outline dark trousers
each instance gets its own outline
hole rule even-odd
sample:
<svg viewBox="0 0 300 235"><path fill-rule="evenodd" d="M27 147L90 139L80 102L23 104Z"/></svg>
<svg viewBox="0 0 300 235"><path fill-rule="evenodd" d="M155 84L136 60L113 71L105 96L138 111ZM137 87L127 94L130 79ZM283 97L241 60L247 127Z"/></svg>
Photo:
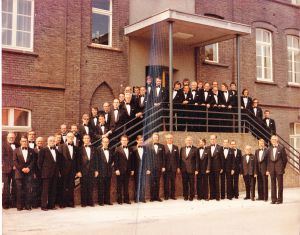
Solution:
<svg viewBox="0 0 300 235"><path fill-rule="evenodd" d="M228 199L232 199L233 198L232 187L232 176L230 171L226 171L221 174L221 199L225 199L225 192L226 190L226 195Z"/></svg>
<svg viewBox="0 0 300 235"><path fill-rule="evenodd" d="M110 198L111 181L111 177L104 177L100 176L99 178L98 185L98 203L101 204L109 204L111 203Z"/></svg>
<svg viewBox="0 0 300 235"><path fill-rule="evenodd" d="M165 199L172 198L176 197L175 196L175 186L176 172L169 171L165 171L167 172L164 172L164 195Z"/></svg>
<svg viewBox="0 0 300 235"><path fill-rule="evenodd" d="M145 201L145 189L146 179L146 175L145 173L141 173L140 175L135 174L135 200L136 202Z"/></svg>
<svg viewBox="0 0 300 235"><path fill-rule="evenodd" d="M93 198L93 193L94 181L95 179L93 173L88 173L90 174L84 175L82 176L80 180L81 186L81 206L92 206L94 205Z"/></svg>
<svg viewBox="0 0 300 235"><path fill-rule="evenodd" d="M2 173L3 190L2 193L2 204L3 208L5 208L14 207L16 203L16 183L14 179L14 173L13 171L10 173Z"/></svg>
<svg viewBox="0 0 300 235"><path fill-rule="evenodd" d="M209 176L210 192L210 199L214 199L219 200L220 198L220 171L212 171Z"/></svg>
<svg viewBox="0 0 300 235"><path fill-rule="evenodd" d="M240 176L239 172L234 172L233 177L233 182L232 180L233 184L233 189L232 193L233 191L233 196L236 198L238 198L239 194L239 174Z"/></svg>
<svg viewBox="0 0 300 235"><path fill-rule="evenodd" d="M16 206L17 204L17 209L23 209L23 207L27 208L31 208L32 201L32 176L30 175L26 176L25 176L21 179L16 179L17 193L17 199Z"/></svg>
<svg viewBox="0 0 300 235"><path fill-rule="evenodd" d="M32 207L34 208L36 208L40 207L41 203L42 184L42 180L41 180L40 176L36 176L36 178L33 178L32 183Z"/></svg>
<svg viewBox="0 0 300 235"><path fill-rule="evenodd" d="M42 188L41 203L41 207L44 208L50 208L50 209L55 207L55 202L57 191L57 183L58 179L57 177L53 177L51 178L46 178L42 179Z"/></svg>
<svg viewBox="0 0 300 235"><path fill-rule="evenodd" d="M270 175L271 177L271 198L272 202L283 202L283 174L277 174L275 173ZM277 196L277 191L278 189L278 194ZM277 184L278 184L278 188L277 189Z"/></svg>
<svg viewBox="0 0 300 235"><path fill-rule="evenodd" d="M129 184L130 175L127 173L123 174L122 174L118 176L117 177L117 202L119 203L123 203L123 200L125 203L129 202L129 194L128 190Z"/></svg>
<svg viewBox="0 0 300 235"><path fill-rule="evenodd" d="M251 199L249 198L254 199L255 197L255 177L252 175L243 175L244 180L245 184L246 192L246 198Z"/></svg>
<svg viewBox="0 0 300 235"><path fill-rule="evenodd" d="M257 184L258 194L258 198L259 200L263 200L267 201L268 199L268 176L266 174L258 173L257 176Z"/></svg>
<svg viewBox="0 0 300 235"><path fill-rule="evenodd" d="M153 200L158 200L159 198L160 181L160 176L161 176L158 172L154 174L153 175L153 171L150 176L150 199Z"/></svg>
<svg viewBox="0 0 300 235"><path fill-rule="evenodd" d="M188 196L191 199L193 199L195 195L195 178L195 174L193 173L182 172L182 177L183 189L183 193L184 199L188 199Z"/></svg>
<svg viewBox="0 0 300 235"><path fill-rule="evenodd" d="M75 179L75 175L72 173L66 174L68 175L63 176L62 181L63 186L62 187L62 206L74 206L74 195Z"/></svg>
<svg viewBox="0 0 300 235"><path fill-rule="evenodd" d="M200 174L200 172L197 176L197 195L198 199L208 199L208 174Z"/></svg>

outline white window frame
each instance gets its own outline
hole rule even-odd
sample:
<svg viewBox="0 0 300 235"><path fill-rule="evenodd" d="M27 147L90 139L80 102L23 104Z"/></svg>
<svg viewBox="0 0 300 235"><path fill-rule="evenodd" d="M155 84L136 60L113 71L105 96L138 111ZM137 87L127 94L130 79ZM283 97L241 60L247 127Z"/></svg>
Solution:
<svg viewBox="0 0 300 235"><path fill-rule="evenodd" d="M26 132L33 128L31 128L31 110L24 109L20 108L10 107L4 107L1 109L8 109L8 125L2 125L2 130L5 131ZM26 126L14 126L14 110L18 110L25 111L28 113L28 125Z"/></svg>
<svg viewBox="0 0 300 235"><path fill-rule="evenodd" d="M296 127L299 126L300 126L300 123L293 123L293 132L294 133L290 134L289 138L290 136L290 145L293 146L294 149L298 150L299 153L300 151L300 149L297 149L296 146L297 139L300 139L300 133L296 133ZM299 166L293 161L290 162L296 166ZM298 158L297 160L296 156L294 160L296 160L297 162ZM294 152L295 155L297 155L297 152ZM293 149L290 150L293 151Z"/></svg>
<svg viewBox="0 0 300 235"><path fill-rule="evenodd" d="M292 81L288 80L288 84L291 85L300 85L300 82L296 82L296 78L295 65L295 52L299 52L300 54L300 46L299 48L291 47L287 46L288 54L291 50L292 56ZM299 41L300 39L300 37L292 35L287 35L287 40L288 42L288 37L292 37L292 42L296 37ZM290 71L291 70L288 70L288 74ZM289 64L289 59L288 62ZM287 44L288 46L288 43Z"/></svg>
<svg viewBox="0 0 300 235"><path fill-rule="evenodd" d="M214 60L210 60L205 58L205 61L209 62L218 63L219 63L219 45L218 43L214 43L214 44L207 45L208 46L212 46L213 50L213 55L217 54L216 55L216 60L212 59ZM206 45L205 47L205 52L204 52L206 55Z"/></svg>
<svg viewBox="0 0 300 235"><path fill-rule="evenodd" d="M274 81L273 76L273 59L272 52L273 54L272 46L273 42L272 41L272 32L268 30L261 28L256 28L256 33L255 36L256 36L258 32L257 31L260 30L261 30L262 34L262 36L264 31L270 34L270 42L259 41L258 42L256 38L256 51L258 46L260 47L259 49L261 53L261 55L262 59L264 56L264 50L263 50L265 46L269 46L270 48L270 61L271 59L270 68L270 74L271 78L266 78L265 75L264 70L265 64L263 59L261 61L261 65L260 66L262 70L262 77L258 77L256 71L256 77L258 81L272 82ZM256 70L257 68L257 60L256 62Z"/></svg>
<svg viewBox="0 0 300 235"><path fill-rule="evenodd" d="M106 10L98 8L92 7L92 14L96 14L109 16L109 30L110 30L108 39L109 39L108 45L95 43L91 43L94 45L108 47L112 47L112 0L110 0L110 9L108 10ZM92 39L92 34L91 37Z"/></svg>
<svg viewBox="0 0 300 235"><path fill-rule="evenodd" d="M291 3L295 5L300 5L300 0L291 0Z"/></svg>
<svg viewBox="0 0 300 235"><path fill-rule="evenodd" d="M17 34L17 1L19 0L10 0L13 1L12 18L12 44L10 45L4 45L2 42L2 46L3 48L20 50L24 51L28 51L32 52L33 50L34 28L34 0L30 0L32 4L31 5L31 26L30 43L30 47L21 47L16 45L17 38L16 40Z"/></svg>

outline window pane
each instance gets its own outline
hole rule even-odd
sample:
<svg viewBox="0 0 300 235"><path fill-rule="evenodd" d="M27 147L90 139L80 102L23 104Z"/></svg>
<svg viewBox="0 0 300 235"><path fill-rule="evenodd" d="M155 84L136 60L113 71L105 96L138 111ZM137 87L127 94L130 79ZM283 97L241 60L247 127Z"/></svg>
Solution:
<svg viewBox="0 0 300 235"><path fill-rule="evenodd" d="M110 0L93 0L92 7L106 10L110 10Z"/></svg>
<svg viewBox="0 0 300 235"><path fill-rule="evenodd" d="M257 66L262 66L262 57L260 56L256 56L256 62Z"/></svg>
<svg viewBox="0 0 300 235"><path fill-rule="evenodd" d="M264 66L268 68L272 67L271 66L271 61L269 57L264 57Z"/></svg>
<svg viewBox="0 0 300 235"><path fill-rule="evenodd" d="M295 76L295 82L300 84L300 73L296 73Z"/></svg>
<svg viewBox="0 0 300 235"><path fill-rule="evenodd" d="M16 45L20 47L30 47L30 33L17 31L17 38Z"/></svg>
<svg viewBox="0 0 300 235"><path fill-rule="evenodd" d="M93 23L92 42L95 43L100 44L109 45L109 35L110 25L109 21L110 17L105 15L97 14L93 14Z"/></svg>
<svg viewBox="0 0 300 235"><path fill-rule="evenodd" d="M28 112L26 111L15 109L14 112L14 126L28 126L28 122L29 118Z"/></svg>
<svg viewBox="0 0 300 235"><path fill-rule="evenodd" d="M263 32L263 41L266 42L270 42L270 34L271 36L270 32L269 32L265 30Z"/></svg>
<svg viewBox="0 0 300 235"><path fill-rule="evenodd" d="M288 47L292 47L293 43L292 42L292 36L288 35L287 38L287 43Z"/></svg>
<svg viewBox="0 0 300 235"><path fill-rule="evenodd" d="M18 15L17 20L17 30L27 31L30 32L31 30L31 17L23 16Z"/></svg>
<svg viewBox="0 0 300 235"><path fill-rule="evenodd" d="M8 12L12 12L12 7L13 1L11 0L2 0L2 11Z"/></svg>
<svg viewBox="0 0 300 235"><path fill-rule="evenodd" d="M264 46L264 54L266 57L270 57L271 55L271 51L270 53L271 49L270 51L270 46Z"/></svg>
<svg viewBox="0 0 300 235"><path fill-rule="evenodd" d="M264 78L267 80L272 80L271 75L271 69L269 68L264 67Z"/></svg>
<svg viewBox="0 0 300 235"><path fill-rule="evenodd" d="M3 13L2 16L2 28L11 29L12 29L12 14L8 13Z"/></svg>
<svg viewBox="0 0 300 235"><path fill-rule="evenodd" d="M2 31L2 44L5 45L11 45L12 43L12 30L8 30L4 29Z"/></svg>
<svg viewBox="0 0 300 235"><path fill-rule="evenodd" d="M8 118L9 110L7 109L2 109L2 125L8 126Z"/></svg>
<svg viewBox="0 0 300 235"><path fill-rule="evenodd" d="M293 74L290 70L288 73L288 82L293 82Z"/></svg>
<svg viewBox="0 0 300 235"><path fill-rule="evenodd" d="M262 78L262 67L258 66L257 67L257 78Z"/></svg>
<svg viewBox="0 0 300 235"><path fill-rule="evenodd" d="M295 51L294 56L294 58L296 62L300 62L300 51Z"/></svg>
<svg viewBox="0 0 300 235"><path fill-rule="evenodd" d="M261 37L262 33L262 30L260 29L256 29L256 41L262 41L262 35Z"/></svg>
<svg viewBox="0 0 300 235"><path fill-rule="evenodd" d="M256 47L256 55L259 56L261 55L261 48L258 44Z"/></svg>
<svg viewBox="0 0 300 235"><path fill-rule="evenodd" d="M30 16L31 14L31 0L18 0L17 11L18 15L19 14Z"/></svg>

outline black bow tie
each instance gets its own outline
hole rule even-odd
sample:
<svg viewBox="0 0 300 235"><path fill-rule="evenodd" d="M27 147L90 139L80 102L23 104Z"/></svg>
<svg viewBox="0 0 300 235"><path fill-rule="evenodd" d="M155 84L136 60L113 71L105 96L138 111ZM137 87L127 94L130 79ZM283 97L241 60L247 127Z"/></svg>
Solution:
<svg viewBox="0 0 300 235"><path fill-rule="evenodd" d="M196 92L196 90L192 90L192 92Z"/></svg>
<svg viewBox="0 0 300 235"><path fill-rule="evenodd" d="M16 145L14 143L10 143L10 145Z"/></svg>
<svg viewBox="0 0 300 235"><path fill-rule="evenodd" d="M140 95L140 97L144 97L144 95Z"/></svg>
<svg viewBox="0 0 300 235"><path fill-rule="evenodd" d="M109 149L107 148L103 148L104 151Z"/></svg>
<svg viewBox="0 0 300 235"><path fill-rule="evenodd" d="M186 146L186 148L191 148L191 146Z"/></svg>
<svg viewBox="0 0 300 235"><path fill-rule="evenodd" d="M55 147L50 147L50 150L55 150Z"/></svg>
<svg viewBox="0 0 300 235"><path fill-rule="evenodd" d="M158 144L156 143L154 143L154 146L158 146Z"/></svg>
<svg viewBox="0 0 300 235"><path fill-rule="evenodd" d="M34 143L34 141L29 141L29 143Z"/></svg>
<svg viewBox="0 0 300 235"><path fill-rule="evenodd" d="M198 148L203 150L204 148L205 147L200 147Z"/></svg>
<svg viewBox="0 0 300 235"><path fill-rule="evenodd" d="M87 126L87 124L83 124L83 126Z"/></svg>
<svg viewBox="0 0 300 235"><path fill-rule="evenodd" d="M62 136L66 136L68 134L62 134Z"/></svg>
<svg viewBox="0 0 300 235"><path fill-rule="evenodd" d="M89 148L91 146L89 145L84 145L85 148Z"/></svg>
<svg viewBox="0 0 300 235"><path fill-rule="evenodd" d="M156 86L156 88L160 88L160 86Z"/></svg>
<svg viewBox="0 0 300 235"><path fill-rule="evenodd" d="M138 146L138 148L144 148L142 146Z"/></svg>
<svg viewBox="0 0 300 235"><path fill-rule="evenodd" d="M70 143L72 144L68 143L69 146L74 146L74 144L72 143Z"/></svg>
<svg viewBox="0 0 300 235"><path fill-rule="evenodd" d="M227 149L228 150L227 146L226 148L225 146L224 150Z"/></svg>
<svg viewBox="0 0 300 235"><path fill-rule="evenodd" d="M130 103L125 103L126 105L130 105Z"/></svg>
<svg viewBox="0 0 300 235"><path fill-rule="evenodd" d="M22 150L28 150L28 148L26 147L22 147Z"/></svg>
<svg viewBox="0 0 300 235"><path fill-rule="evenodd" d="M260 151L263 151L262 147L261 149L260 147Z"/></svg>
<svg viewBox="0 0 300 235"><path fill-rule="evenodd" d="M104 124L100 124L101 127L104 127L106 125Z"/></svg>
<svg viewBox="0 0 300 235"><path fill-rule="evenodd" d="M114 109L114 111L118 111L118 109Z"/></svg>
<svg viewBox="0 0 300 235"><path fill-rule="evenodd" d="M211 147L216 147L216 145L211 145Z"/></svg>
<svg viewBox="0 0 300 235"><path fill-rule="evenodd" d="M122 149L127 149L129 147L125 146L121 146L124 148Z"/></svg>

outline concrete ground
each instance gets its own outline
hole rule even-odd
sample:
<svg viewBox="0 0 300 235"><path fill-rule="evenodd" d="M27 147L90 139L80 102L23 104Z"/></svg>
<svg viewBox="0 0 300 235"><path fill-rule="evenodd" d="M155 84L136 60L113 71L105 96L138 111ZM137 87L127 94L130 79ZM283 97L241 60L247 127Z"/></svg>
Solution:
<svg viewBox="0 0 300 235"><path fill-rule="evenodd" d="M74 208L58 209L54 211L41 211L39 208L31 211L19 211L12 209L3 211L3 234L11 235L23 234L28 235L35 234L39 235L48 234L59 234L66 235L71 234L86 235L135 234L142 235L153 234L157 235L180 234L188 235L193 234L199 234L210 235L214 234L247 235L247 234L264 235L270 234L275 235L300 235L300 188L284 189L284 203L280 205L271 205L270 202L243 200L244 193L241 193L240 198L231 201L227 200L218 201L185 201L181 199L162 202L156 202L127 205L99 206L82 208L78 206Z"/></svg>

